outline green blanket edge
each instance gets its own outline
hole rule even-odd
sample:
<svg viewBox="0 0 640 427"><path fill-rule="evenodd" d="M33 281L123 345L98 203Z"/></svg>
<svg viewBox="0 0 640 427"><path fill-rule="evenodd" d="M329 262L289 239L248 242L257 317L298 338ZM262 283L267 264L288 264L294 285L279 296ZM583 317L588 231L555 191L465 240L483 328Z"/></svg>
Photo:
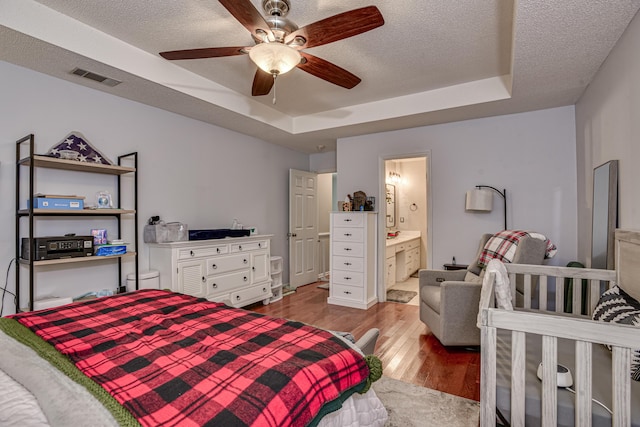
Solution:
<svg viewBox="0 0 640 427"><path fill-rule="evenodd" d="M65 356L59 352L50 344L45 341L28 328L22 325L16 320L8 318L0 318L0 328L4 333L35 351L40 357L47 361L65 375L75 382L82 386L102 404L112 415L118 424L123 427L138 427L142 426L129 411L118 402L104 389L84 374Z"/></svg>

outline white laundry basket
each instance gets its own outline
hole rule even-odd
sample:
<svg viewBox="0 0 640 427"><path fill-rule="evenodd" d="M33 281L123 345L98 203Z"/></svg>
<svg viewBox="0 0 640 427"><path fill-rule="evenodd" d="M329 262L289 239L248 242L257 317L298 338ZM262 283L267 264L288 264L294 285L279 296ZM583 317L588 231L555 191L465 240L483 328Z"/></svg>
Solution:
<svg viewBox="0 0 640 427"><path fill-rule="evenodd" d="M160 285L159 272L152 269L151 271L139 273L138 289L159 289ZM132 291L136 290L135 285L135 273L130 273L132 274L127 275L127 291Z"/></svg>

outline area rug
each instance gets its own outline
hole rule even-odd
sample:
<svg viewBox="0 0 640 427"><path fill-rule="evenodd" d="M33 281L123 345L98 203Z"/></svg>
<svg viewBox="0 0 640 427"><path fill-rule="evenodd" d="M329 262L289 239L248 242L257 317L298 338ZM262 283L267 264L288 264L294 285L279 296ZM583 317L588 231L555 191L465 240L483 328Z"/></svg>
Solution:
<svg viewBox="0 0 640 427"><path fill-rule="evenodd" d="M387 301L403 303L407 303L417 295L417 292L413 291L409 291L393 289L387 290Z"/></svg>
<svg viewBox="0 0 640 427"><path fill-rule="evenodd" d="M384 376L373 384L373 388L387 410L389 418L384 427L425 427L434 426L461 427L472 426L477 427L479 423L479 402L393 379Z"/></svg>

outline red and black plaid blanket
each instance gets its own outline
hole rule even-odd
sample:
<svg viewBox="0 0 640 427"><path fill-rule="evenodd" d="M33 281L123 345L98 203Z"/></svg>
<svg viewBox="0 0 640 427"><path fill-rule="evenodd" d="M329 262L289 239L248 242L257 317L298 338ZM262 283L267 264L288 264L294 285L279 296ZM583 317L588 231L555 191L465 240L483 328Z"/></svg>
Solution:
<svg viewBox="0 0 640 427"><path fill-rule="evenodd" d="M556 246L542 234L518 230L505 230L494 234L487 242L478 260L478 264L482 269L488 264L490 260L495 259L504 262L512 262L515 256L515 253L520 240L527 236L545 241L546 247L545 258L552 258L555 254L557 250Z"/></svg>
<svg viewBox="0 0 640 427"><path fill-rule="evenodd" d="M363 383L368 378L369 370L363 357L331 333L297 322L267 316L180 294L156 290L142 290L136 292L108 297L47 310L18 314L13 317L69 357L81 371L104 388L145 426L304 426L311 422L325 404Z"/></svg>

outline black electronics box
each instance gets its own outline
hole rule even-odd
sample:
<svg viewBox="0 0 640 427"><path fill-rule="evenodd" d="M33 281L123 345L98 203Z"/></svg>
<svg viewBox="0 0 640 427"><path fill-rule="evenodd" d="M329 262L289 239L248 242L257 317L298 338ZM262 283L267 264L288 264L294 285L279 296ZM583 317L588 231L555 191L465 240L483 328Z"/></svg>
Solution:
<svg viewBox="0 0 640 427"><path fill-rule="evenodd" d="M250 230L238 229L206 229L202 230L189 230L189 240L199 240L220 239L228 237L244 237L250 235Z"/></svg>
<svg viewBox="0 0 640 427"><path fill-rule="evenodd" d="M80 257L93 256L93 236L52 236L50 237L37 237L33 239L35 250L33 261ZM29 260L30 245L28 238L22 238L21 259Z"/></svg>

